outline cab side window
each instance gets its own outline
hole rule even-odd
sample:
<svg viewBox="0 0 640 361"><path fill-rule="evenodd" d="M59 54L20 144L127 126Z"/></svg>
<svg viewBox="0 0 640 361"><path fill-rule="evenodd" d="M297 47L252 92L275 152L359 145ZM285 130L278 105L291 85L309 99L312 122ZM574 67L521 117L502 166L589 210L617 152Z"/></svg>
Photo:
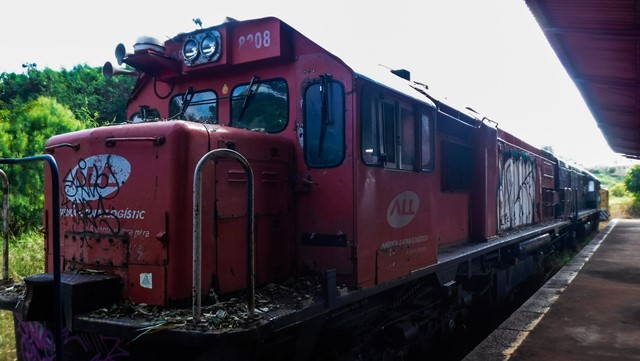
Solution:
<svg viewBox="0 0 640 361"><path fill-rule="evenodd" d="M341 164L345 157L346 146L345 141L345 99L344 88L342 84L331 79L330 74L323 74L319 80L310 84L306 89L304 95L304 155L307 165L314 168L322 168L335 167Z"/></svg>

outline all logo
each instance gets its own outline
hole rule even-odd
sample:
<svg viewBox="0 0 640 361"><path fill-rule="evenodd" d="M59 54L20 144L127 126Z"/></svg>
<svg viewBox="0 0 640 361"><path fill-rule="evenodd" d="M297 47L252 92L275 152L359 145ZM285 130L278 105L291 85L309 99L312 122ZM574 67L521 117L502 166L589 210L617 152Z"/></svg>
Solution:
<svg viewBox="0 0 640 361"><path fill-rule="evenodd" d="M418 212L420 201L418 195L411 191L406 191L397 195L390 203L387 210L387 220L389 225L394 228L400 228L405 226L411 222Z"/></svg>
<svg viewBox="0 0 640 361"><path fill-rule="evenodd" d="M131 172L131 166L128 160L121 156L110 154L100 154L80 160L76 166L72 169L67 174L64 180L64 191L66 196L73 202L84 202L107 198L114 193L116 193L129 177Z"/></svg>

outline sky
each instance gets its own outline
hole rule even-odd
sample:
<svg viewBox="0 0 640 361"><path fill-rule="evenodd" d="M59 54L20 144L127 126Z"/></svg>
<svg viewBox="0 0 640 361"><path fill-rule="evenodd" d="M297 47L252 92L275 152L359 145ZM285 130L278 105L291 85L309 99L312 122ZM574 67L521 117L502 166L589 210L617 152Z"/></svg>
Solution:
<svg viewBox="0 0 640 361"><path fill-rule="evenodd" d="M229 1L203 0L165 2L144 0L92 2L84 0L32 0L28 2L6 0L3 4L3 19L0 23L0 72L24 73L23 63L36 63L38 69L69 69L78 64L101 66L107 61L115 62L114 49L121 42L130 50L139 36L150 35L162 40L197 28L192 19L200 18L204 27L219 25L228 16L239 20L276 16L342 59L356 71L365 73L374 67L404 68L410 70L412 79L428 85L432 94L456 106L469 107L498 123L500 127L537 146L551 146L557 156L584 166L637 164L612 152L574 84L568 76L523 0L393 0L328 0L318 1L296 0L233 0ZM580 134L579 140L569 134Z"/></svg>

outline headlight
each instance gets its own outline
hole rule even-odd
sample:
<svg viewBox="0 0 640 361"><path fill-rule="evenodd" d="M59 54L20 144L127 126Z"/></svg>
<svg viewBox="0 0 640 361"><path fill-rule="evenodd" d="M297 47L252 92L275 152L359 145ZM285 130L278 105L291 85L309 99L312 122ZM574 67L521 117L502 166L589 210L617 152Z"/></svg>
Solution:
<svg viewBox="0 0 640 361"><path fill-rule="evenodd" d="M183 55L186 61L190 62L195 60L197 57L199 52L198 47L199 49L198 44L196 40L192 38L188 38L185 42L183 46Z"/></svg>
<svg viewBox="0 0 640 361"><path fill-rule="evenodd" d="M214 57L217 53L219 45L217 38L211 34L207 34L202 40L200 45L200 49L202 53L205 57L210 58Z"/></svg>
<svg viewBox="0 0 640 361"><path fill-rule="evenodd" d="M183 55L184 61L187 66L195 66L218 61L222 52L222 42L221 35L218 31L213 30L204 32L189 35L186 39L183 45Z"/></svg>

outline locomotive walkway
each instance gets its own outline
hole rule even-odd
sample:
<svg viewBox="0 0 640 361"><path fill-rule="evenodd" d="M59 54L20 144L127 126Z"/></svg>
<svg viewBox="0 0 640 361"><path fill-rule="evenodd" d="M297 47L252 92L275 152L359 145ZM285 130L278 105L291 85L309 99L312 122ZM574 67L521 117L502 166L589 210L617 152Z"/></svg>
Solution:
<svg viewBox="0 0 640 361"><path fill-rule="evenodd" d="M465 357L463 361L484 361L577 360L581 361L602 360L640 360L640 220L613 220L566 266L551 279L530 299L486 339Z"/></svg>

